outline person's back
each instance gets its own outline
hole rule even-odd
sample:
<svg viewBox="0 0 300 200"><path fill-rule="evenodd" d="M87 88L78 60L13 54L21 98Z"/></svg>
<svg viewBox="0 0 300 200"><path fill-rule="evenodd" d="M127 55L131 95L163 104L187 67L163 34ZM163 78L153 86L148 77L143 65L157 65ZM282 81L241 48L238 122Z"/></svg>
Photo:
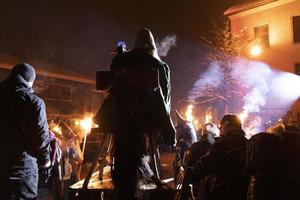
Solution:
<svg viewBox="0 0 300 200"><path fill-rule="evenodd" d="M279 138L275 134L262 133L258 133L250 138L247 144L247 171L251 177L248 192L248 200L256 199L254 200L274 199L283 199L282 192L283 159L283 154L281 142Z"/></svg>
<svg viewBox="0 0 300 200"><path fill-rule="evenodd" d="M283 134L282 141L283 150L284 158L284 164L285 192L287 197L289 198L293 198L297 199L300 198L300 160L299 156L300 146L300 129L296 127L292 126L287 126L286 124L285 129L285 133Z"/></svg>
<svg viewBox="0 0 300 200"><path fill-rule="evenodd" d="M193 166L196 162L200 160L202 156L206 154L209 148L214 144L216 136L217 137L219 137L219 131L216 125L212 123L206 123L205 125L205 129L202 133L200 140L192 145L186 158L186 165L189 166Z"/></svg>
<svg viewBox="0 0 300 200"><path fill-rule="evenodd" d="M206 194L206 199L238 199L243 200L246 196L247 187L248 179L244 173L244 169L246 162L246 152L245 148L246 144L246 139L242 133L234 133L234 134L222 137L218 140L215 143L209 150L209 154L212 154L210 161L210 172L207 178L208 183L209 182L207 190L210 190Z"/></svg>
<svg viewBox="0 0 300 200"><path fill-rule="evenodd" d="M170 88L169 69L167 65L159 59L152 34L148 29L142 29L138 34L134 48L128 52L118 54L113 60L110 67L113 75L113 83L100 109L94 118L100 125L99 129L105 133L114 133L114 151L115 165L113 173L113 180L115 185L115 189L119 199L135 199L134 194L136 190L137 176L138 167L141 166L141 161L144 151L144 147L145 133L149 133L151 138L157 138L156 135L162 136L161 140L151 141L172 144L175 142L175 130L170 117ZM159 71L159 80L155 86L145 86L135 82L136 77L134 76L140 71L146 71L149 70L155 70Z"/></svg>
<svg viewBox="0 0 300 200"><path fill-rule="evenodd" d="M245 149L247 140L244 135L244 131L242 129L241 122L236 115L224 115L221 121L220 132L221 130L220 138L212 145L207 154L202 157L200 161L195 164L192 168L188 168L186 172L186 176L196 177L200 180L205 179L205 188L200 192L199 190L199 199L204 200L242 200L246 199L248 183L248 178L244 173L244 168L246 164L246 153Z"/></svg>
<svg viewBox="0 0 300 200"><path fill-rule="evenodd" d="M0 152L2 156L0 158L0 173L1 177L0 184L0 192L4 195L4 199L11 195L11 192L19 192L19 194L15 193L15 198L20 198L19 195L26 199L36 198L36 193L38 177L38 165L49 167L50 165L50 149L49 142L50 142L44 102L40 98L33 94L33 91L27 81L25 81L23 77L18 74L19 69L27 68L31 69L31 66L27 66L26 64L15 65L12 71L12 75L7 79L0 83L0 91L1 95L0 104L0 132L1 136L0 145Z"/></svg>

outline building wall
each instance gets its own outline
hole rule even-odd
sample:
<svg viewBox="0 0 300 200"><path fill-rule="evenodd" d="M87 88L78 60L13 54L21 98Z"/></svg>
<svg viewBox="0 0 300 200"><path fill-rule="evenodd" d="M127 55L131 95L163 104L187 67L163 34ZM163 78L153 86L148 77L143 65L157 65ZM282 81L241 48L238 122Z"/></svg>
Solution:
<svg viewBox="0 0 300 200"><path fill-rule="evenodd" d="M231 28L233 33L238 34L242 30L244 30L245 36L250 39L254 39L254 27L256 26L268 24L269 26L269 40L270 48L264 50L261 55L254 58L253 59L262 61L275 68L293 73L295 73L295 64L300 62L300 43L294 44L293 39L293 31L292 16L300 16L300 0L284 0L275 2L256 8L252 9L233 15L229 16L231 23ZM291 109L293 113L293 119L296 120L297 119L297 115L300 111L300 103L298 99Z"/></svg>
<svg viewBox="0 0 300 200"><path fill-rule="evenodd" d="M295 44L293 43L292 20L292 16L300 15L300 0L296 1L292 1L289 3L275 7L271 7L264 10L256 8L251 11L241 13L230 17L232 29L233 33L239 33L243 28L248 38L254 38L254 27L257 26L267 24L269 25L269 34L270 48L265 50L260 56L255 58L256 59L264 61L270 65L277 68L282 70L287 71L294 73L295 71L295 63L300 63L300 43Z"/></svg>

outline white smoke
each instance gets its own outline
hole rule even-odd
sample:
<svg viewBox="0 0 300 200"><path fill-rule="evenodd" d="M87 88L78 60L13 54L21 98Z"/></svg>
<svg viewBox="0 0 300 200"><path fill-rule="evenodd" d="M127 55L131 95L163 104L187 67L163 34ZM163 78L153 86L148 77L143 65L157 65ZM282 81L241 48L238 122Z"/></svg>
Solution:
<svg viewBox="0 0 300 200"><path fill-rule="evenodd" d="M261 107L266 106L267 96L271 89L269 83L269 81L274 74L270 67L260 62L250 61L242 59L237 59L235 63L233 63L233 73L239 74L239 78L242 83L246 86L248 91L246 95L244 96L243 101L244 99L244 104L243 108L245 113L259 112Z"/></svg>
<svg viewBox="0 0 300 200"><path fill-rule="evenodd" d="M176 42L177 38L176 35L170 35L166 36L164 39L163 38L161 42L157 43L156 44L158 52L158 55L161 57L166 57L168 53L171 48L171 47L175 47L176 46Z"/></svg>
<svg viewBox="0 0 300 200"><path fill-rule="evenodd" d="M198 97L199 94L210 88L218 87L219 84L223 81L224 77L221 71L219 64L216 62L212 62L211 64L210 62L210 67L203 73L200 75L198 80L194 83L194 87L193 88L189 93L189 99L192 100Z"/></svg>
<svg viewBox="0 0 300 200"><path fill-rule="evenodd" d="M269 121L272 119L276 121L284 115L289 108L300 96L300 77L294 74L273 69L269 66L261 62L251 61L244 59L236 58L234 62L231 62L231 77L235 77L237 84L242 84L245 89L245 94L238 100L243 104L243 108L238 108L241 113L234 113L244 115L245 118L250 117L248 124L245 129L251 130L258 131L260 127L262 131L264 128L265 121ZM221 87L226 80L218 64L219 63L211 63L209 69L201 75L195 83L193 88L189 93L189 99L194 100L200 98L202 94L206 95L208 93L202 92L211 87Z"/></svg>

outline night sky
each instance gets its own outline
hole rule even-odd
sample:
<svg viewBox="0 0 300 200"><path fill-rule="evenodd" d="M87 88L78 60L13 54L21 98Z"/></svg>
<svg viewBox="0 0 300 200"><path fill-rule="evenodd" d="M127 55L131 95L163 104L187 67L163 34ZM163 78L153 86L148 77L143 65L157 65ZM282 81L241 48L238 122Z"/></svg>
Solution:
<svg viewBox="0 0 300 200"><path fill-rule="evenodd" d="M82 74L94 80L96 70L107 70L113 56L110 52L115 49L116 42L123 39L130 48L139 29L146 26L153 32L155 39L160 40L169 35L173 34L177 36L177 46L170 50L168 56L162 59L169 64L171 72L173 103L176 107L182 103L180 99L186 97L188 91L201 72L207 67L203 61L207 50L199 38L209 34L212 21L224 21L223 11L237 1L227 0L151 0L136 0L130 1L120 0L58 1L39 0L39 1L0 0L1 11L0 16L0 52L24 58L30 62L31 59L37 59L46 63L55 64L71 71Z"/></svg>

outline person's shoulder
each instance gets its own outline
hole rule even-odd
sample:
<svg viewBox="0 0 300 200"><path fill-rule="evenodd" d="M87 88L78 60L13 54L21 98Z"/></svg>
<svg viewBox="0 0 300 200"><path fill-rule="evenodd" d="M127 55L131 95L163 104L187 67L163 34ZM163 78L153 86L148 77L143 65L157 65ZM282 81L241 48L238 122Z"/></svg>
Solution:
<svg viewBox="0 0 300 200"><path fill-rule="evenodd" d="M124 64L128 63L133 56L131 52L129 51L130 52L126 52L119 54L117 54L113 59L111 63L110 67L114 69L114 68L123 67L124 67Z"/></svg>
<svg viewBox="0 0 300 200"><path fill-rule="evenodd" d="M25 94L26 98L30 104L32 104L39 107L43 106L44 107L45 105L44 100L40 97L34 93L25 93L24 96Z"/></svg>

